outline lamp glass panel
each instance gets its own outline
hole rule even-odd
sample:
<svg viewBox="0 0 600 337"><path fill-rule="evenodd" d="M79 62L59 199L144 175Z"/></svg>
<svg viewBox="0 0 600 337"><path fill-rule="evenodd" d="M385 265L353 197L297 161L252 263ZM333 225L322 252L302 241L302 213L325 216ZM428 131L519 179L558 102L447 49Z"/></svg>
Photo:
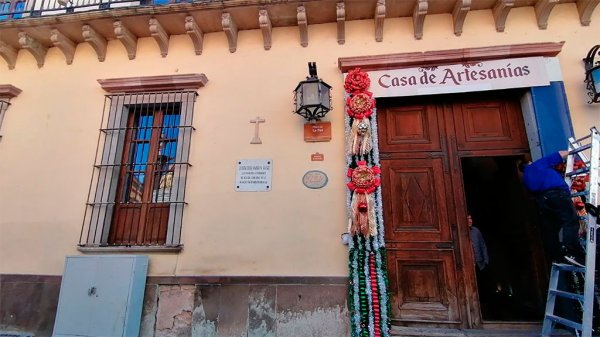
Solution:
<svg viewBox="0 0 600 337"><path fill-rule="evenodd" d="M302 87L300 87L295 93L295 111L298 112L302 105Z"/></svg>
<svg viewBox="0 0 600 337"><path fill-rule="evenodd" d="M319 83L317 82L307 82L302 85L303 91L303 100L302 104L305 105L316 105L320 103L319 96Z"/></svg>
<svg viewBox="0 0 600 337"><path fill-rule="evenodd" d="M591 74L592 80L593 81L596 92L596 93L600 93L600 67L599 67L594 70L593 70Z"/></svg>
<svg viewBox="0 0 600 337"><path fill-rule="evenodd" d="M330 88L329 88L325 85L321 83L320 84L320 94L321 96L320 101L323 106L328 110L330 110Z"/></svg>

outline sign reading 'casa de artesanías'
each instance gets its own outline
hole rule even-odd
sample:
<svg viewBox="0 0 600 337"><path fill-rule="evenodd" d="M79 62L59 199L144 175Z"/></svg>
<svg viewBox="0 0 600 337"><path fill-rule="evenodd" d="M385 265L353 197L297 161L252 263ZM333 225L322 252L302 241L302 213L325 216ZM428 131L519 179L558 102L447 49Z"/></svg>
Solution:
<svg viewBox="0 0 600 337"><path fill-rule="evenodd" d="M474 91L496 90L501 89L549 85L548 72L546 68L546 60L542 57L530 57L528 58L520 58L485 61L471 63L385 70L368 72L371 82L371 88L374 97L387 97L425 95Z"/></svg>

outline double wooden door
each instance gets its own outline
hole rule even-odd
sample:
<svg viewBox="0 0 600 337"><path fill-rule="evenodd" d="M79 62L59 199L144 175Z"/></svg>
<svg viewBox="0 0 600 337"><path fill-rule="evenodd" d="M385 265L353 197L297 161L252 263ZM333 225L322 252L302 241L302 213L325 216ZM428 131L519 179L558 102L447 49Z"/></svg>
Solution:
<svg viewBox="0 0 600 337"><path fill-rule="evenodd" d="M379 145L381 156L384 220L393 320L400 324L448 327L476 327L482 325L476 287L475 273L466 217L466 209L460 158L466 156L493 156L521 154L529 150L518 98L521 93L509 91L495 93L378 100Z"/></svg>

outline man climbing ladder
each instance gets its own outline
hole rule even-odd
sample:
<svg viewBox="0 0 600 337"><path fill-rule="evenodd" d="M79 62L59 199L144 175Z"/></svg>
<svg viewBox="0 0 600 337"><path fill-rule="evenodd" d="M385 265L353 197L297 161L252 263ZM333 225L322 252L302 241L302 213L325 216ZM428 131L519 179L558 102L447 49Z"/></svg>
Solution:
<svg viewBox="0 0 600 337"><path fill-rule="evenodd" d="M584 223L585 235L585 262L581 265L577 265L561 263L553 263L551 271L545 315L542 330L542 337L550 337L555 324L559 323L574 329L577 335L583 337L592 337L592 328L594 302L596 249L596 231L598 227L598 201L600 165L600 135L597 129L593 127L589 136L576 140L570 139L565 177L565 181L571 188L571 197L574 198L575 206ZM557 297L567 298L578 301L581 306L582 318L580 322L574 321L555 315L554 310ZM583 294L569 292L558 289L558 281L561 272L579 273L583 274L584 282Z"/></svg>

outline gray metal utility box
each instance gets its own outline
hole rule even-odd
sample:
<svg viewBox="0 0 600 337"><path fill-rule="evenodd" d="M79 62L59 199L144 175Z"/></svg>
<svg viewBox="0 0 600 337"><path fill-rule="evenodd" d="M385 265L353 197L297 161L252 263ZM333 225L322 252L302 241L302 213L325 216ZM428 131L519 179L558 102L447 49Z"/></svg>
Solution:
<svg viewBox="0 0 600 337"><path fill-rule="evenodd" d="M62 280L57 311L53 333L53 337L138 337L139 333L144 293L148 264L148 257L141 255L104 255L100 256L67 256L65 264L65 268Z"/></svg>

